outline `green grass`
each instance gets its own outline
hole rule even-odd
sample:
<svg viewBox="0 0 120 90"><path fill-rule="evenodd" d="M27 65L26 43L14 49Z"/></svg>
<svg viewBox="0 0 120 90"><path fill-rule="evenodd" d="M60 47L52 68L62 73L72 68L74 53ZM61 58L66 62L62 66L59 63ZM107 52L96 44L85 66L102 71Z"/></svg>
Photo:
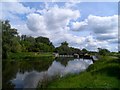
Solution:
<svg viewBox="0 0 120 90"><path fill-rule="evenodd" d="M61 78L57 80L55 80L50 83L49 83L47 87L50 88L120 88L120 74L119 76L120 70L120 60L118 58L114 58L110 56L102 56L99 61L96 62L92 65L85 71L77 75L70 75L63 78Z"/></svg>
<svg viewBox="0 0 120 90"><path fill-rule="evenodd" d="M19 53L9 53L9 55L8 59L20 59L18 60L27 59L38 59L48 57L53 57L52 52L43 53L37 52L21 52Z"/></svg>

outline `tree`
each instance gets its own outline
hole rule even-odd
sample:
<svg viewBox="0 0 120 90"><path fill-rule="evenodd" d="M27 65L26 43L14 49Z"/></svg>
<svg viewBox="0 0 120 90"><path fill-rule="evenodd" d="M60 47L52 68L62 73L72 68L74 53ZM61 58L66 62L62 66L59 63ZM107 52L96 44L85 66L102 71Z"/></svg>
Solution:
<svg viewBox="0 0 120 90"><path fill-rule="evenodd" d="M21 37L21 41L20 42L22 46L22 50L23 52L32 51L32 47L33 49L32 45L33 47L36 42L34 37L25 35L22 35ZM31 48L31 49L30 50L30 48Z"/></svg>
<svg viewBox="0 0 120 90"><path fill-rule="evenodd" d="M12 42L11 45L11 52L16 53L17 52L21 52L22 49L20 48L22 48L21 45L17 39L18 38L12 38L11 41Z"/></svg>
<svg viewBox="0 0 120 90"><path fill-rule="evenodd" d="M66 42L62 42L61 45L62 46L60 46L56 48L55 47L55 52L58 52L59 54L66 55L74 55L72 54L76 53L80 54L80 49L75 48L71 47L69 47L67 42L65 41Z"/></svg>
<svg viewBox="0 0 120 90"><path fill-rule="evenodd" d="M21 48L20 42L19 44L20 39L18 35L17 29L11 28L11 25L10 25L8 20L4 20L6 21L0 21L2 25L2 54L3 58L7 58L8 57L8 53L11 52L15 52L22 51L20 50Z"/></svg>
<svg viewBox="0 0 120 90"><path fill-rule="evenodd" d="M89 51L87 49L83 48L82 51L83 53L87 53Z"/></svg>
<svg viewBox="0 0 120 90"><path fill-rule="evenodd" d="M44 43L48 45L51 43L49 39L49 38L44 37L40 36L40 37L35 38L36 42L39 43Z"/></svg>
<svg viewBox="0 0 120 90"><path fill-rule="evenodd" d="M53 52L55 47L54 46L52 43L53 42L50 42L49 38L40 36L36 38L35 37L36 44L38 44L40 51L43 50L41 51L48 52L46 51L50 52ZM39 46L40 45L42 46Z"/></svg>
<svg viewBox="0 0 120 90"><path fill-rule="evenodd" d="M21 35L21 40L24 40L28 37L26 35Z"/></svg>
<svg viewBox="0 0 120 90"><path fill-rule="evenodd" d="M63 42L62 41L61 46L65 46L63 45L68 46L68 44L65 40L65 42Z"/></svg>
<svg viewBox="0 0 120 90"><path fill-rule="evenodd" d="M103 56L108 55L110 54L110 51L107 49L98 48L100 56L101 55L105 55Z"/></svg>

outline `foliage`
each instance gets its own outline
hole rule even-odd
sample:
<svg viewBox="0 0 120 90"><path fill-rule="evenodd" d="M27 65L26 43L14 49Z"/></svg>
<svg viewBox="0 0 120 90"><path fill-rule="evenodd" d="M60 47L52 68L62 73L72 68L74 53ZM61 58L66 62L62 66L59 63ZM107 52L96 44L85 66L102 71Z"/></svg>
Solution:
<svg viewBox="0 0 120 90"><path fill-rule="evenodd" d="M23 51L34 52L52 52L54 50L54 46L53 45L48 38L44 37L39 37L35 38L30 36L22 35L21 38L21 44L24 48L23 47Z"/></svg>
<svg viewBox="0 0 120 90"><path fill-rule="evenodd" d="M65 42L63 42L62 41L61 46L68 46L68 44L65 40Z"/></svg>
<svg viewBox="0 0 120 90"><path fill-rule="evenodd" d="M40 36L40 37L35 38L36 42L39 43L44 43L48 45L50 45L51 42L50 41L48 38Z"/></svg>
<svg viewBox="0 0 120 90"><path fill-rule="evenodd" d="M89 51L87 49L83 48L82 51L83 53L87 53Z"/></svg>
<svg viewBox="0 0 120 90"><path fill-rule="evenodd" d="M19 37L16 29L10 27L12 26L10 25L8 20L5 21L1 21L2 25L2 49L3 53L2 51L3 58L7 58L8 56L8 52L17 52L21 51L21 46L19 42Z"/></svg>
<svg viewBox="0 0 120 90"><path fill-rule="evenodd" d="M100 56L101 55L105 55L103 56L108 55L110 54L110 51L107 49L98 48Z"/></svg>
<svg viewBox="0 0 120 90"><path fill-rule="evenodd" d="M70 48L68 44L65 40L65 42L62 42L61 45L62 46L60 46L56 48L55 47L55 52L57 52L62 55L73 55L74 53L78 53L79 54L81 52L80 49L75 48L71 47Z"/></svg>

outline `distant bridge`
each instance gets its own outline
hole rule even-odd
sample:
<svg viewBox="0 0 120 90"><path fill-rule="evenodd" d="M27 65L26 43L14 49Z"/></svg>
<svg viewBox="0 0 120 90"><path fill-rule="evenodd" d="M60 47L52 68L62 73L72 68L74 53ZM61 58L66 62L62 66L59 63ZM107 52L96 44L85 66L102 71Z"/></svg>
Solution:
<svg viewBox="0 0 120 90"><path fill-rule="evenodd" d="M93 62L93 63L97 60L99 59L96 57L96 56L88 54L78 54L76 53L72 55L59 55L58 53L54 53L54 55L57 59L57 57L66 58L71 57L80 59L78 58L82 58L84 60L85 59L94 61Z"/></svg>

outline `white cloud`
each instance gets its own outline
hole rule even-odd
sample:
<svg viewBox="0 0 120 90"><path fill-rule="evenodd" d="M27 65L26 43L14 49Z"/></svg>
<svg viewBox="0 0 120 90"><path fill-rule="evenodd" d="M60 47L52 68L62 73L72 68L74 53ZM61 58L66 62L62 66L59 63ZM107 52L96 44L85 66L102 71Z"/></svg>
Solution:
<svg viewBox="0 0 120 90"><path fill-rule="evenodd" d="M106 34L99 34L97 37L97 39L101 41L104 40L117 39L118 37L117 33L108 33Z"/></svg>
<svg viewBox="0 0 120 90"><path fill-rule="evenodd" d="M118 16L116 15L104 17L98 16L89 15L88 18L81 22L73 22L72 26L73 30L80 30L78 31L83 30L88 30L92 32L93 32L96 37L96 39L102 41L112 39L114 40L118 38Z"/></svg>
<svg viewBox="0 0 120 90"><path fill-rule="evenodd" d="M79 2L80 4L80 0L76 2L75 0L70 0L70 2L66 2L65 5L66 8L72 8L76 7Z"/></svg>
<svg viewBox="0 0 120 90"><path fill-rule="evenodd" d="M79 16L80 18L80 14L78 10L73 10L64 8L60 8L56 6L57 7L54 7L50 9L49 10L44 12L44 16L46 20L46 22L48 26L49 29L55 29L63 27L67 27L65 26L68 25L70 21L70 20L74 20L78 18Z"/></svg>
<svg viewBox="0 0 120 90"><path fill-rule="evenodd" d="M73 22L73 26L74 28L76 23L79 31L80 26L81 27L86 27L87 24L87 29L89 29L93 30L93 32L97 34L112 33L118 30L118 15L109 16L103 17L99 16L89 15L88 18L81 22Z"/></svg>
<svg viewBox="0 0 120 90"><path fill-rule="evenodd" d="M0 3L2 7L2 9L0 9L0 11L3 13L0 15L0 19L3 19L1 20L6 19L16 22L16 23L21 21L23 18L24 17L19 17L19 15L25 15L33 12L36 10L34 8L26 7L21 3L19 2L4 2Z"/></svg>
<svg viewBox="0 0 120 90"><path fill-rule="evenodd" d="M72 25L73 25L72 29L75 30L81 30L85 29L85 28L88 24L85 22L73 22Z"/></svg>
<svg viewBox="0 0 120 90"><path fill-rule="evenodd" d="M86 36L84 41L83 41L81 46L83 47L81 48L85 48L92 51L97 51L98 49L96 48L104 48L108 49L112 51L117 51L117 49L114 49L116 48L109 44L114 43L112 44L116 43L117 42L116 40L118 39L113 40L115 39L106 40L102 41L98 40L91 35L90 36ZM116 45L115 44L115 46L116 46ZM115 41L116 41L116 42L115 42Z"/></svg>
<svg viewBox="0 0 120 90"><path fill-rule="evenodd" d="M29 14L27 17L27 24L28 28L32 31L35 31L40 32L38 31L44 32L46 29L45 21L43 16L38 14L32 13L33 14Z"/></svg>
<svg viewBox="0 0 120 90"><path fill-rule="evenodd" d="M26 24L27 23L21 23L23 24L12 25L12 28L17 28L19 35L27 35L34 36L34 33L30 30L28 28Z"/></svg>
<svg viewBox="0 0 120 90"><path fill-rule="evenodd" d="M36 32L36 36L41 36L39 35L46 36L54 43L54 44L58 46L59 44L60 46L60 43L64 41L68 41L70 44L71 45L78 43L78 44L81 43L84 38L82 37L80 37L76 36L76 37L72 34L69 33L70 27L68 27L69 24L71 20L75 20L80 17L80 12L77 10L73 10L66 8L61 7L63 8L61 8L56 5L55 6L48 9L41 10L37 11L41 14L34 14L36 13L30 14L27 16L28 21L27 19L27 25L30 30L34 32Z"/></svg>
<svg viewBox="0 0 120 90"><path fill-rule="evenodd" d="M15 14L24 14L29 13L34 11L36 9L30 9L29 7L25 7L22 3L16 2L11 2L9 3L5 2L7 3L2 3L2 7L3 13L6 12L12 13Z"/></svg>
<svg viewBox="0 0 120 90"><path fill-rule="evenodd" d="M93 28L94 33L98 34L101 33L99 34L104 33L112 33L117 31L118 23L118 16L116 15L104 17L97 16L89 15L87 20L86 20L88 24L88 28L89 26L92 30Z"/></svg>

